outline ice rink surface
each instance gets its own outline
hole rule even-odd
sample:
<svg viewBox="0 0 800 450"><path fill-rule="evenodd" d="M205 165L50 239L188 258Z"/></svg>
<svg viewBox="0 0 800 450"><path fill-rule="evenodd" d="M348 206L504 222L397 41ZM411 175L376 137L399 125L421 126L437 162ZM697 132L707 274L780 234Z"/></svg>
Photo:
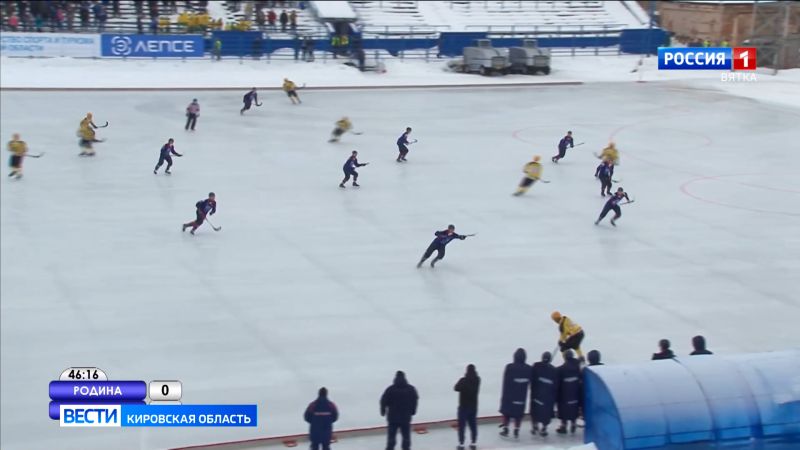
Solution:
<svg viewBox="0 0 800 450"><path fill-rule="evenodd" d="M606 363L647 361L660 338L670 338L678 355L689 354L691 336L705 334L711 350L725 354L783 349L800 346L800 257L799 109L745 99L679 82L656 84L610 83L565 87L376 91L301 91L302 106L292 106L281 92L261 93L262 106L239 116L242 92L1 93L3 140L19 131L33 153L47 152L42 159L26 159L23 180L2 179L2 449L150 449L303 432L302 411L324 384L342 412L337 428L381 425L377 399L400 368L421 393L418 421L445 419L455 416L457 398L452 389L467 363L475 363L483 379L480 415L496 414L503 368L518 346L527 349L529 362L554 346L558 335L549 313L557 308L586 328L585 349L600 349ZM181 379L184 403L258 403L261 417L258 429L62 429L47 417L47 384L68 366L102 367L111 379ZM625 206L617 228L592 225L603 204L594 174L598 153L611 137L617 142L622 161L614 176L637 202ZM451 243L437 269L414 267L435 232L450 224L477 237ZM217 234L205 224L194 237L180 232L180 224L194 218L194 203L213 190L218 195ZM88 110L99 124L108 121L94 159L79 158L75 130ZM511 196L531 156L543 155L545 184L537 184L522 198ZM172 136L184 158L176 158L172 176L151 173L161 146ZM338 189L341 167L351 150L359 150L361 188ZM335 120L348 114L361 136L347 134L338 145L326 142ZM558 166L550 163L557 142L569 128L579 143ZM397 164L395 140L407 125L414 128L408 164ZM195 133L183 131L183 109L196 96L203 110Z"/></svg>

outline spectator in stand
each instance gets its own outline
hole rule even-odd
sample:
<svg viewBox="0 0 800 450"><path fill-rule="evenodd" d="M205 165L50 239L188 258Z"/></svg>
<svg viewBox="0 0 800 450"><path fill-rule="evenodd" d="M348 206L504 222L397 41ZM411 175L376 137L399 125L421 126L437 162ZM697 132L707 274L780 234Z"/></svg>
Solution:
<svg viewBox="0 0 800 450"><path fill-rule="evenodd" d="M105 6L101 4L97 14L97 18L96 19L98 23L98 32L102 33L104 31L106 22L108 17Z"/></svg>
<svg viewBox="0 0 800 450"><path fill-rule="evenodd" d="M113 0L112 3L112 7L113 15L116 19L116 17L120 17L120 1L118 0Z"/></svg>
<svg viewBox="0 0 800 450"><path fill-rule="evenodd" d="M564 354L565 361L558 369L558 380L559 384L558 399L558 417L561 421L561 425L556 431L560 434L567 434L567 423L570 426L569 431L574 434L576 429L576 423L579 413L581 386L581 373L580 362L576 359L572 350L567 350Z"/></svg>
<svg viewBox="0 0 800 450"><path fill-rule="evenodd" d="M89 27L90 13L90 5L88 1L82 1L80 7L80 11L79 13L81 25L81 30L85 30Z"/></svg>
<svg viewBox="0 0 800 450"><path fill-rule="evenodd" d="M215 57L217 61L221 60L221 55L222 43L220 39L216 39L213 44L212 58Z"/></svg>
<svg viewBox="0 0 800 450"><path fill-rule="evenodd" d="M303 59L307 62L312 62L314 59L314 40L309 36L305 36L303 42Z"/></svg>
<svg viewBox="0 0 800 450"><path fill-rule="evenodd" d="M393 384L386 389L383 394L380 401L380 413L387 418L388 426L387 443L386 450L395 450L397 430L400 430L402 438L401 448L404 450L410 450L411 446L410 433L410 425L412 416L416 415L418 404L418 394L415 388L407 382L404 372L397 371Z"/></svg>
<svg viewBox="0 0 800 450"><path fill-rule="evenodd" d="M8 17L7 22L8 26L11 31L17 31L19 26L19 18L16 14L12 14Z"/></svg>
<svg viewBox="0 0 800 450"><path fill-rule="evenodd" d="M289 19L291 31L296 34L297 26L297 14L295 10L292 10L289 15Z"/></svg>
<svg viewBox="0 0 800 450"><path fill-rule="evenodd" d="M254 59L259 60L263 54L263 40L261 36L257 36L253 41L252 47L252 52Z"/></svg>
<svg viewBox="0 0 800 450"><path fill-rule="evenodd" d="M144 13L143 8L143 2L137 1L133 3L134 4L136 15L139 15Z"/></svg>
<svg viewBox="0 0 800 450"><path fill-rule="evenodd" d="M138 14L136 23L137 27L137 33L139 34L143 34L143 27L144 15L142 14Z"/></svg>
<svg viewBox="0 0 800 450"><path fill-rule="evenodd" d="M56 22L56 27L60 30L64 29L65 19L65 12L63 8L59 6L56 10L55 16Z"/></svg>
<svg viewBox="0 0 800 450"><path fill-rule="evenodd" d="M671 344L668 339L661 339L659 342L659 346L660 352L652 354L652 360L657 360L674 359L675 356L673 352L670 348Z"/></svg>
<svg viewBox="0 0 800 450"><path fill-rule="evenodd" d="M271 31L276 31L276 25L277 15L273 9L270 9L267 14L267 22L269 27Z"/></svg>
<svg viewBox="0 0 800 450"><path fill-rule="evenodd" d="M153 0L149 0L148 3L148 8L150 17L157 17L159 14L158 2Z"/></svg>
<svg viewBox="0 0 800 450"><path fill-rule="evenodd" d="M151 34L155 34L154 35L158 34L158 24L159 26L158 16L151 16L149 26Z"/></svg>
<svg viewBox="0 0 800 450"><path fill-rule="evenodd" d="M75 13L75 4L69 1L65 3L65 14L66 26L68 30L72 31L74 27Z"/></svg>
<svg viewBox="0 0 800 450"><path fill-rule="evenodd" d="M514 354L512 363L507 364L504 371L500 412L503 416L501 436L507 437L509 434L508 426L512 418L514 421L514 438L518 437L522 418L525 412L531 373L531 366L525 363L526 357L526 353L524 349L518 348Z"/></svg>
<svg viewBox="0 0 800 450"><path fill-rule="evenodd" d="M548 436L547 427L553 418L555 405L558 395L559 382L558 371L551 363L552 355L549 351L542 354L541 361L534 364L532 368L531 379L531 395L530 414L532 422L531 434L539 434L543 437ZM541 423L541 429L538 427Z"/></svg>
<svg viewBox="0 0 800 450"><path fill-rule="evenodd" d="M689 354L693 356L696 355L712 355L713 353L706 348L706 343L705 338L701 335L693 337L692 342L694 350Z"/></svg>
<svg viewBox="0 0 800 450"><path fill-rule="evenodd" d="M458 423L458 437L459 441L458 450L464 450L465 434L465 428L469 425L471 441L470 450L476 450L478 398L481 381L473 364L469 364L466 369L466 373L457 383L453 389L459 393L459 406L457 411Z"/></svg>
<svg viewBox="0 0 800 450"><path fill-rule="evenodd" d="M603 365L601 361L601 353L597 350L592 350L587 354L588 366L592 366Z"/></svg>
<svg viewBox="0 0 800 450"><path fill-rule="evenodd" d="M288 16L285 10L282 10L282 11L279 17L279 20L281 24L281 32L286 32L288 20Z"/></svg>
<svg viewBox="0 0 800 450"><path fill-rule="evenodd" d="M259 31L264 31L265 29L266 17L262 9L258 8L256 11L256 21Z"/></svg>
<svg viewBox="0 0 800 450"><path fill-rule="evenodd" d="M310 424L309 434L310 450L329 450L332 437L333 424L338 420L338 410L335 404L328 399L328 393L327 388L323 387L319 389L317 399L309 404L304 414L304 420Z"/></svg>

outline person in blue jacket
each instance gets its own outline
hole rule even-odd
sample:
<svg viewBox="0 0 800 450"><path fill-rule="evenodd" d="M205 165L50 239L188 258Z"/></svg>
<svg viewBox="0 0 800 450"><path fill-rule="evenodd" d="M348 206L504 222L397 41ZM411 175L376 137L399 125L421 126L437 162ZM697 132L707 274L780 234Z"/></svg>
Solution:
<svg viewBox="0 0 800 450"><path fill-rule="evenodd" d="M533 426L531 433L535 434L539 433L543 437L548 435L547 427L550 423L554 415L555 404L558 394L559 381L557 369L551 364L552 356L550 352L545 352L542 356L541 361L534 364L532 368L531 377L531 398L530 413Z"/></svg>
<svg viewBox="0 0 800 450"><path fill-rule="evenodd" d="M190 233L194 234L198 227L204 222L207 215L214 215L216 212L217 204L215 194L214 192L210 192L207 199L196 202L196 220L183 224L182 229L184 233L187 228L191 227Z"/></svg>
<svg viewBox="0 0 800 450"><path fill-rule="evenodd" d="M407 127L404 133L397 139L396 144L397 144L399 153L396 162L406 162L406 156L409 151L407 146L411 143L408 140L408 136L412 130L410 127Z"/></svg>
<svg viewBox="0 0 800 450"><path fill-rule="evenodd" d="M558 163L559 160L565 157L566 153L567 147L574 148L574 143L572 135L572 131L568 131L565 137L560 140L558 146L558 151L559 151L558 155L552 157L551 159L554 163Z"/></svg>
<svg viewBox="0 0 800 450"><path fill-rule="evenodd" d="M595 177L601 181L601 196L604 197L607 195L612 195L611 191L612 185L613 166L610 160L604 160L596 169L595 173Z"/></svg>
<svg viewBox="0 0 800 450"><path fill-rule="evenodd" d="M514 352L513 362L506 365L503 377L503 384L500 409L499 411L503 416L502 430L499 435L506 437L509 435L508 425L513 418L515 427L514 432L514 437L518 438L522 418L525 412L531 373L531 366L526 363L526 353L524 349L519 348Z"/></svg>
<svg viewBox="0 0 800 450"><path fill-rule="evenodd" d="M558 417L561 421L560 427L556 430L558 434L563 434L567 433L567 425L569 422L569 429L570 433L575 433L576 427L576 421L579 415L580 404L581 384L581 378L582 374L580 364L571 350L567 350L564 354L565 361L558 369L558 380L559 384L558 397Z"/></svg>
<svg viewBox="0 0 800 450"><path fill-rule="evenodd" d="M410 385L406 379L404 372L397 370L393 384L385 390L380 400L380 413L387 418L388 426L387 443L386 450L394 450L396 443L396 434L399 429L402 437L401 449L405 450L410 450L411 446L410 435L410 428L411 418L417 413L418 399L418 394L414 386Z"/></svg>
<svg viewBox="0 0 800 450"><path fill-rule="evenodd" d="M177 152L174 147L174 139L170 138L166 144L164 144L160 150L160 156L156 166L155 167L153 173L157 174L160 167L161 167L165 161L167 164L165 172L167 174L171 174L170 169L173 164L173 161L171 155L174 155L178 157L182 157L183 155Z"/></svg>
<svg viewBox="0 0 800 450"><path fill-rule="evenodd" d="M455 239L464 240L467 236L455 233L455 225L449 224L447 230L437 231L435 233L435 238L426 250L421 259L417 264L417 268L420 268L423 263L432 255L434 251L437 251L437 257L432 260L430 266L435 268L435 264L445 256L445 248L448 243Z"/></svg>
<svg viewBox="0 0 800 450"><path fill-rule="evenodd" d="M328 393L327 388L323 387L319 389L318 398L309 404L305 411L304 416L305 421L310 424L309 437L311 443L310 450L329 450L332 436L333 425L338 419L338 410L335 404L328 399Z"/></svg>
<svg viewBox="0 0 800 450"><path fill-rule="evenodd" d="M357 183L357 179L359 175L355 169L358 167L362 167L367 165L370 163L359 163L357 158L358 152L354 150L351 155L345 162L343 166L343 171L345 175L343 180L338 187L345 188L345 184L350 178L352 175L353 179L352 186L357 187L361 186Z"/></svg>
<svg viewBox="0 0 800 450"><path fill-rule="evenodd" d="M243 100L244 106L240 111L240 115L243 115L244 111L249 110L254 102L258 106L262 106L258 101L256 88L254 87L243 96Z"/></svg>

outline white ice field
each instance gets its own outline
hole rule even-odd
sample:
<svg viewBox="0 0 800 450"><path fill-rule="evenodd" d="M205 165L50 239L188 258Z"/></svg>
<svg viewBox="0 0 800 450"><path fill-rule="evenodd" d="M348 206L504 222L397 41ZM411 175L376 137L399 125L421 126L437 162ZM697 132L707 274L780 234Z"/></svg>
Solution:
<svg viewBox="0 0 800 450"><path fill-rule="evenodd" d="M526 348L530 360L553 348L558 334L548 315L557 308L586 328L585 349L600 349L607 364L648 360L660 338L670 338L678 355L689 354L691 336L703 333L716 353L756 352L800 347L800 181L800 108L761 102L678 81L662 83L601 83L577 86L424 90L301 91L302 106L292 106L281 92L261 93L262 106L239 116L242 92L2 92L0 135L5 142L17 131L42 158L26 160L23 180L0 182L2 247L2 449L151 449L305 432L302 411L323 384L342 411L338 429L382 425L377 399L400 368L421 393L418 421L453 418L458 400L452 388L468 363L475 363L483 380L480 415L497 414L502 370L518 346ZM261 415L258 429L63 429L47 417L47 386L66 366L100 366L113 379L181 379L184 403L258 403ZM592 225L604 203L593 175L599 150L613 137L622 155L615 176L637 202L625 206L617 227ZM414 267L435 232L450 224L477 237L451 243L437 269ZM94 159L78 158L77 122L90 110L99 123L108 121ZM213 190L218 196L217 233L204 224L196 236L181 233L180 224L194 218L194 203ZM537 184L522 198L511 196L531 156L543 156L545 184ZM161 145L172 136L184 158L176 158L172 176L151 173ZM359 150L361 188L338 189L342 165L352 150ZM583 145L571 150L560 165L550 163L557 141L569 128ZM339 144L326 143L334 121L348 114L361 136L346 134ZM414 128L408 164L396 164L395 140L407 125ZM195 133L183 131L183 110L194 96L203 108Z"/></svg>

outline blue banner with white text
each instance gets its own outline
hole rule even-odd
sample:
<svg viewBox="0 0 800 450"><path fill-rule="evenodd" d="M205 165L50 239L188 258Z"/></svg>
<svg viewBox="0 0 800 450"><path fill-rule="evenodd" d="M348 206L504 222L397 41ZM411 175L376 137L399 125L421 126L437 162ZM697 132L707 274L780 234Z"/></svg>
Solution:
<svg viewBox="0 0 800 450"><path fill-rule="evenodd" d="M122 34L102 34L101 39L101 57L143 57L160 58L164 57L185 58L202 58L204 54L204 43L202 35L144 35Z"/></svg>

